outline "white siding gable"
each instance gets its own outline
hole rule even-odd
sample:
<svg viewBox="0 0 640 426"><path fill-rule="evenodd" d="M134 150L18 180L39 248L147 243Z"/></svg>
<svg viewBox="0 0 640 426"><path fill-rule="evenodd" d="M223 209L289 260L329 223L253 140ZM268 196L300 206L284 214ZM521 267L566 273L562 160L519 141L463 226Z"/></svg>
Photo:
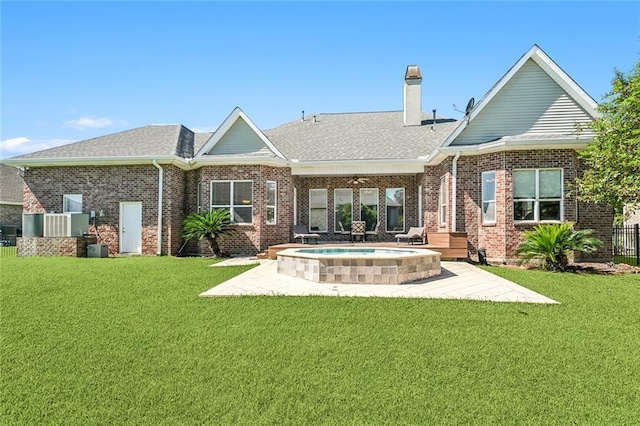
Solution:
<svg viewBox="0 0 640 426"><path fill-rule="evenodd" d="M502 137L529 134L539 137L546 134L555 137L559 135L574 136L576 131L575 124L593 121L590 115L532 59L528 59L522 67L489 102L450 145L454 146L477 144L488 142ZM587 136L592 134L583 130L580 136Z"/></svg>
<svg viewBox="0 0 640 426"><path fill-rule="evenodd" d="M236 120L221 138L205 155L220 155L224 156L235 155L248 155L273 156L274 154L264 142L245 121L242 117L238 117Z"/></svg>

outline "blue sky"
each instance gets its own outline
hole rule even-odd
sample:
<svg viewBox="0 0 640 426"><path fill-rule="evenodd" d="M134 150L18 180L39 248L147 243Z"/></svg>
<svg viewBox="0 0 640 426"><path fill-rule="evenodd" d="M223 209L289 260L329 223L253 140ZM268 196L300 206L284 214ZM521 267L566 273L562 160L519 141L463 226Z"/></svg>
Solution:
<svg viewBox="0 0 640 426"><path fill-rule="evenodd" d="M463 109L470 97L480 98L535 42L598 102L609 89L614 67L627 72L640 56L640 2L231 2L0 2L1 21L1 104L0 159L150 124L182 124L196 131L213 131L237 105L263 130L300 118L302 109L307 113L401 110L402 106L402 81L407 64L419 64L423 75L423 110L454 118L463 116L452 108Z"/></svg>

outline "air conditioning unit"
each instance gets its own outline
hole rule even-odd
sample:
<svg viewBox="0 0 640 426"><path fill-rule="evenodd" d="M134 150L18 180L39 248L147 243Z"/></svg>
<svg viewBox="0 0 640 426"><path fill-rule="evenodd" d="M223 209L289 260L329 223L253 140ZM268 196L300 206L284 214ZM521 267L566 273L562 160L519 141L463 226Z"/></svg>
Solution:
<svg viewBox="0 0 640 426"><path fill-rule="evenodd" d="M88 245L87 246L87 257L90 258L107 258L109 253L108 252L108 246L105 244L90 244Z"/></svg>
<svg viewBox="0 0 640 426"><path fill-rule="evenodd" d="M58 214L50 213L48 214L44 214L44 237L80 237L88 233L89 215L81 213L66 213Z"/></svg>

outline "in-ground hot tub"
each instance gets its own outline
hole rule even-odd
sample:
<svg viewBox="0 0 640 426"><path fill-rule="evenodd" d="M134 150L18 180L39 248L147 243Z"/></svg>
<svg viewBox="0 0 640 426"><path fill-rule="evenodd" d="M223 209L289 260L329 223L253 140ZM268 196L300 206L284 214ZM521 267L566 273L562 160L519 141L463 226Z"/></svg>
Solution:
<svg viewBox="0 0 640 426"><path fill-rule="evenodd" d="M440 253L425 249L407 249L355 247L328 247L326 248L295 248L283 250L277 253L277 269L278 273L321 283L378 284L400 284L441 274Z"/></svg>

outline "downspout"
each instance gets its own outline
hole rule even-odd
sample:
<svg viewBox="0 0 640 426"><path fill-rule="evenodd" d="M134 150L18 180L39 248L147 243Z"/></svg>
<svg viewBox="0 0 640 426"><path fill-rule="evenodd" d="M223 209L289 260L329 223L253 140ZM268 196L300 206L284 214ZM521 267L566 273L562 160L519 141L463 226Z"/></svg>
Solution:
<svg viewBox="0 0 640 426"><path fill-rule="evenodd" d="M163 199L163 168L158 164L157 160L153 159L152 163L158 170L158 219L158 225L157 223L158 233L157 254L158 256L162 255L162 221Z"/></svg>
<svg viewBox="0 0 640 426"><path fill-rule="evenodd" d="M457 151L453 159L452 166L452 191L451 212L452 216L451 221L451 232L456 232L457 230L456 215L457 217L457 161L461 155L461 151Z"/></svg>

